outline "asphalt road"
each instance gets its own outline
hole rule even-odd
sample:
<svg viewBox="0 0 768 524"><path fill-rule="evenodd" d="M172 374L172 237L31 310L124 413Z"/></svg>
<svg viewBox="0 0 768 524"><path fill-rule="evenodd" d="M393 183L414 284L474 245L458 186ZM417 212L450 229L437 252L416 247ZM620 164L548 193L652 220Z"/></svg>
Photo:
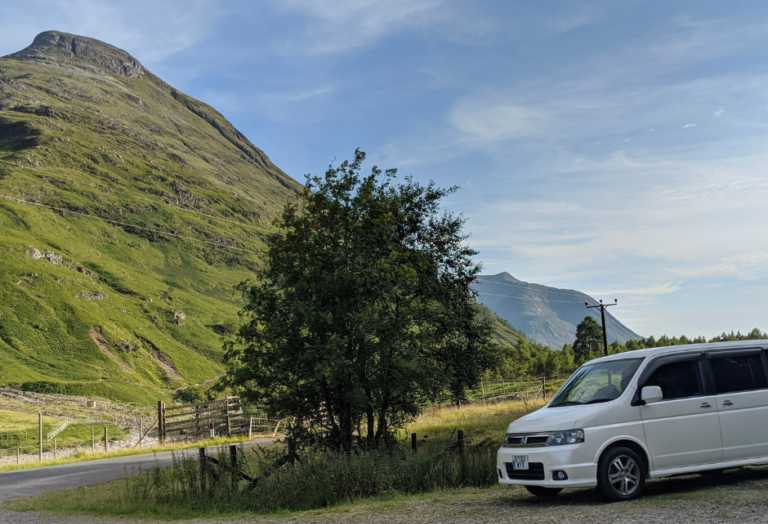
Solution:
<svg viewBox="0 0 768 524"><path fill-rule="evenodd" d="M138 455L99 460L87 461L58 466L44 467L0 474L0 502L12 499L37 495L45 492L101 483L128 477L142 471L158 466L168 466L172 461L173 452L163 452L154 454ZM271 438L249 442L247 446L263 445L272 443ZM186 451L187 454L197 453L195 449ZM177 457L180 452L176 451Z"/></svg>

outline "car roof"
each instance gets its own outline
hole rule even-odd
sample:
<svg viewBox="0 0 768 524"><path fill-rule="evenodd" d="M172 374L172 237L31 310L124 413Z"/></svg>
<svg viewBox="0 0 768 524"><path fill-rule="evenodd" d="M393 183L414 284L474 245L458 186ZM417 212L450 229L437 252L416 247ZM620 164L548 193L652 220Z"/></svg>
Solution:
<svg viewBox="0 0 768 524"><path fill-rule="evenodd" d="M727 350L734 349L734 350L751 348L768 349L768 340L743 340L741 341L734 341L680 345L650 348L627 351L598 358L588 361L586 364L631 358L650 357L656 357L664 355L676 354L692 352L705 352Z"/></svg>

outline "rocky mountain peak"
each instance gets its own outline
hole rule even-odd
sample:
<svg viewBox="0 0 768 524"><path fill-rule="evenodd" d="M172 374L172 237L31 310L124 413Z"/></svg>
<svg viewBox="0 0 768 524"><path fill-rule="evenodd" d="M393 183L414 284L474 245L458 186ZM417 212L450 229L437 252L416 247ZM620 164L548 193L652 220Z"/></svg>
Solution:
<svg viewBox="0 0 768 524"><path fill-rule="evenodd" d="M47 31L37 35L29 47L7 56L10 58L63 64L70 63L114 75L126 77L137 77L144 73L144 69L140 62L128 53L120 49L92 38L56 31Z"/></svg>
<svg viewBox="0 0 768 524"><path fill-rule="evenodd" d="M488 276L490 278L500 281L511 283L522 283L524 282L516 278L507 272L502 272L497 274Z"/></svg>

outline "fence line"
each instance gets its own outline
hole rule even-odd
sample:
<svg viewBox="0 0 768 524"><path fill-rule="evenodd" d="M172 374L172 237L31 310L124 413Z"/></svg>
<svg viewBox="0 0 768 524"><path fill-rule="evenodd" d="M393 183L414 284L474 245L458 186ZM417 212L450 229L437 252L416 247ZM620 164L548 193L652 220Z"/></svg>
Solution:
<svg viewBox="0 0 768 524"><path fill-rule="evenodd" d="M481 381L477 387L465 391L465 398L461 403L490 403L511 400L531 401L537 398L545 398L560 387L567 377L539 377L530 379L507 381L503 380ZM440 405L454 404L454 400L449 393L444 393L435 404Z"/></svg>
<svg viewBox="0 0 768 524"><path fill-rule="evenodd" d="M157 414L155 418L138 413L131 415L125 412L99 420L93 418L84 420L68 417L63 420L43 438L42 427L17 432L13 435L0 435L0 463L15 461L21 463L81 453L94 453L99 449L109 450L111 442L105 438L107 425L112 425L128 431L129 439L113 445L128 448L154 444L159 441L162 445L166 439L193 441L206 438L222 436L252 436L257 433L277 436L285 421L269 417L265 412L256 408L245 409L239 397L227 397L223 399L197 404L177 404L167 405L159 401ZM527 379L482 381L478 386L467 391L463 403L491 403L509 400L520 400L527 403L536 399L544 399L562 385L566 377L532 377ZM91 424L92 432L90 445L86 442L64 448L57 446L56 438L72 425L80 425ZM60 395L29 394L0 387L0 397L22 400L31 408L43 408L44 399L59 400ZM453 400L447 392L432 405L436 406L454 404ZM97 407L95 401L87 400L89 408ZM85 398L78 398L73 401L83 406ZM48 415L52 410L38 409L44 414Z"/></svg>

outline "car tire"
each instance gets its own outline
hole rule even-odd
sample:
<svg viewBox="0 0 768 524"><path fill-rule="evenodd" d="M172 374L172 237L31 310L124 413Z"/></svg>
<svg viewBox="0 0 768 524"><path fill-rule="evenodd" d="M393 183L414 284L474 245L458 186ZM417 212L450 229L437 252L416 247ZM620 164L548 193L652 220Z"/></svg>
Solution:
<svg viewBox="0 0 768 524"><path fill-rule="evenodd" d="M546 498L547 497L553 497L559 494L562 490L562 488L551 488L540 486L532 486L525 486L528 492L538 497Z"/></svg>
<svg viewBox="0 0 768 524"><path fill-rule="evenodd" d="M598 465L598 489L604 498L610 501L618 501L634 499L640 496L644 490L646 466L643 458L633 449L625 447L615 447L607 450L602 456Z"/></svg>

